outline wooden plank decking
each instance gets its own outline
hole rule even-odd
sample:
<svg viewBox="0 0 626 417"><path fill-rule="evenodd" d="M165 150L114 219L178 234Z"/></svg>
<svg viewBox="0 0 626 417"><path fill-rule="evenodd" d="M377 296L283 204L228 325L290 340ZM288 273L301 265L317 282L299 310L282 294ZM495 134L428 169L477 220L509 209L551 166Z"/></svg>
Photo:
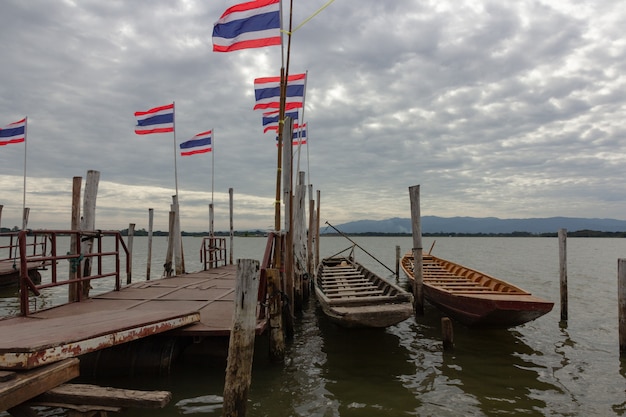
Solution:
<svg viewBox="0 0 626 417"><path fill-rule="evenodd" d="M222 267L175 277L139 282L125 287L121 290L102 294L82 302L63 305L35 313L27 317L17 317L0 320L0 369L28 369L59 360L97 350L158 333L171 330L182 336L228 336L232 324L233 304L236 270L235 264ZM262 332L266 324L264 319L257 322L257 333Z"/></svg>

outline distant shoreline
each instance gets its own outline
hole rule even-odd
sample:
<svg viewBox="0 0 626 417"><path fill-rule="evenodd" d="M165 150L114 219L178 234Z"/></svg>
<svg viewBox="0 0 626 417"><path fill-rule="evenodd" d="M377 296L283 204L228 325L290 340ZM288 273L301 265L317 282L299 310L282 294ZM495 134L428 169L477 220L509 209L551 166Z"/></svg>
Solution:
<svg viewBox="0 0 626 417"><path fill-rule="evenodd" d="M500 233L467 233L445 232L440 232L436 233L421 233L425 237L535 237L554 238L559 236L557 232L536 233L524 232ZM567 231L567 237L620 238L626 238L626 232L607 232L591 230ZM344 235L349 236L380 237L412 237L411 233L393 233L371 232L363 232L361 233L344 233ZM269 232L258 230L251 230L249 231L234 231L233 235L239 237L266 237ZM209 232L186 232L184 231L180 234L185 237L204 237L209 236ZM148 236L148 232L143 229L133 231L135 236L139 237ZM169 232L157 231L153 231L153 237L167 237ZM226 231L218 231L213 234L217 237L226 237L230 236L230 232ZM332 232L334 233L323 233L319 236L341 236L341 234ZM123 237L128 235L128 229L119 230ZM6 228L1 228L0 233L7 233L13 230Z"/></svg>

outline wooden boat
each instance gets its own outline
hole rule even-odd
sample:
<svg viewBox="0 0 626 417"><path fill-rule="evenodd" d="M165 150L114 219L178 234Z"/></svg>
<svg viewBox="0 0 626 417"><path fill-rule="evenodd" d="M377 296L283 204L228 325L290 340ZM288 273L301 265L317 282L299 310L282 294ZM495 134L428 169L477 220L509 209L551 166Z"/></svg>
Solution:
<svg viewBox="0 0 626 417"><path fill-rule="evenodd" d="M374 327L381 328L396 324L410 317L413 313L413 298L411 294L400 287L382 278L359 264L350 256L336 256L323 259L318 268L318 272L315 283L315 292L324 313L332 321L344 327Z"/></svg>
<svg viewBox="0 0 626 417"><path fill-rule="evenodd" d="M536 319L551 311L554 303L532 295L528 292L511 284L483 273L428 254L423 254L423 284L424 296L426 300L452 318L469 326L500 327L504 328L513 327ZM413 255L411 251L402 257L401 267L409 279L414 280L413 261Z"/></svg>

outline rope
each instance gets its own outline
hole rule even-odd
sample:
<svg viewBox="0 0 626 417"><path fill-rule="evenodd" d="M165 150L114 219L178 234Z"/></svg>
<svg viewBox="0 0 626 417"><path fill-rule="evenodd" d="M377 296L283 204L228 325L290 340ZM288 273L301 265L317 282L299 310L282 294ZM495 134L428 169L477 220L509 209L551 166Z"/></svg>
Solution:
<svg viewBox="0 0 626 417"><path fill-rule="evenodd" d="M305 24L313 18L318 14L332 3L335 1L333 0L329 0L328 2L317 11L308 18L306 19L299 25L294 29L293 28L292 32L288 34L291 34L295 32Z"/></svg>
<svg viewBox="0 0 626 417"><path fill-rule="evenodd" d="M80 264L84 258L83 254L81 253L78 258L74 258L68 259L68 260L70 264L70 272L74 273L78 271L78 268ZM67 251L66 255L71 255L71 253Z"/></svg>

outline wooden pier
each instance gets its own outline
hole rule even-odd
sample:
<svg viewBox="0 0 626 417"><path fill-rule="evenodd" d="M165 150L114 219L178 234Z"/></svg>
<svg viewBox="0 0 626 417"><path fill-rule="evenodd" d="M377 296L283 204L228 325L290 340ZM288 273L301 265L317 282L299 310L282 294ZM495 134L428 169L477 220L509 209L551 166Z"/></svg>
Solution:
<svg viewBox="0 0 626 417"><path fill-rule="evenodd" d="M31 369L43 365L167 331L174 331L177 336L229 336L232 321L236 268L233 264L222 267L184 275L136 283L127 286L118 291L111 291L77 303L72 303L33 313L25 318L21 316L0 320L0 369L11 370ZM266 326L266 319L258 318L257 330L260 334Z"/></svg>
<svg viewBox="0 0 626 417"><path fill-rule="evenodd" d="M131 284L120 289L102 294L80 302L70 303L26 315L0 319L0 369L20 375L93 352L161 333L179 337L221 337L230 335L234 305L236 265L227 265L194 273ZM259 307L256 328L257 335L267 328L267 320ZM7 397L13 391L1 389L6 382L0 382L0 404L8 403Z"/></svg>

